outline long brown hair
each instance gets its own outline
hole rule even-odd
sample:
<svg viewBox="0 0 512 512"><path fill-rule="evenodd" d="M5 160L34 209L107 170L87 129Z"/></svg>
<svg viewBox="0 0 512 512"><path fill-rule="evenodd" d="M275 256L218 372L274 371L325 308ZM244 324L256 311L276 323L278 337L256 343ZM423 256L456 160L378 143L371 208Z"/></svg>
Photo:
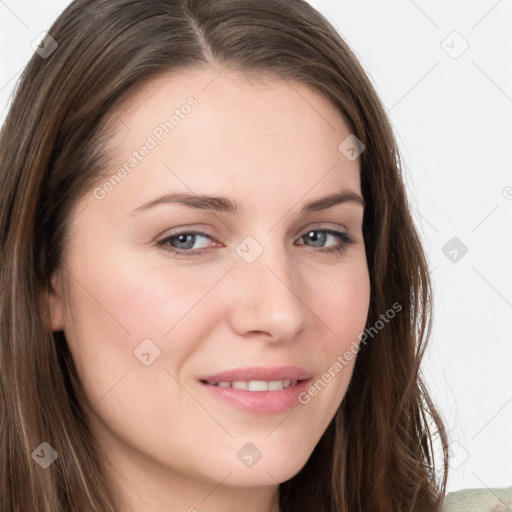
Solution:
<svg viewBox="0 0 512 512"><path fill-rule="evenodd" d="M281 512L341 512L440 511L446 486L447 442L444 426L421 379L420 364L430 333L432 304L431 285L425 256L410 214L401 174L402 165L390 124L376 92L349 47L326 19L303 0L75 0L48 31L59 46L49 55L34 54L23 72L0 136L0 505L2 511L117 511L116 493L83 415L87 403L62 332L52 333L47 326L41 297L53 272L59 268L72 208L102 178L106 117L133 88L163 73L213 65L220 70L226 67L254 76L267 75L308 84L327 97L338 109L354 135L366 146L360 157L362 193L367 204L362 225L371 282L371 295L367 326L372 327L395 302L403 307L359 352L350 386L340 408L306 464L293 478L279 485ZM58 452L58 459L44 471L31 458L32 451L45 440Z"/></svg>

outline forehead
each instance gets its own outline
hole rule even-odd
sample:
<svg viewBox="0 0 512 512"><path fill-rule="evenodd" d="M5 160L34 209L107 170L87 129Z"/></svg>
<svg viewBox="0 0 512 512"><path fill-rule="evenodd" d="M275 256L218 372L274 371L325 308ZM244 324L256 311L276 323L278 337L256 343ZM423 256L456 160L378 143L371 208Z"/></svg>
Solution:
<svg viewBox="0 0 512 512"><path fill-rule="evenodd" d="M267 195L270 187L297 199L309 189L317 186L325 191L347 186L359 191L359 162L347 159L338 148L350 131L342 116L327 98L308 85L270 77L250 78L238 72L203 69L162 75L140 86L121 103L110 118L114 126L114 134L109 147L111 171L116 172L123 164L129 172L122 184L125 193L144 199L157 191L178 189L189 192L217 193L221 190L249 190L251 197ZM148 147L142 158L137 154L144 146Z"/></svg>

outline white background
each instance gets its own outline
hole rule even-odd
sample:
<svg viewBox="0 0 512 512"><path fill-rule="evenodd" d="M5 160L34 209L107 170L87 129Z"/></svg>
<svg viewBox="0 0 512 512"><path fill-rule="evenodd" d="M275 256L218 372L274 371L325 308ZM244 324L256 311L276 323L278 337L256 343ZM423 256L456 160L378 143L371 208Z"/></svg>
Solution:
<svg viewBox="0 0 512 512"><path fill-rule="evenodd" d="M424 369L427 380L445 418L452 441L453 460L449 480L449 491L473 487L500 487L512 485L512 177L512 37L512 0L456 1L397 0L391 1L310 0L312 4L334 25L353 49L372 80L392 121L405 163L405 177L415 218L428 254L435 295L434 330ZM32 54L31 42L48 29L69 0L0 0L0 122L4 119L9 98L21 71ZM442 248L454 236L468 248L465 255L457 247Z"/></svg>

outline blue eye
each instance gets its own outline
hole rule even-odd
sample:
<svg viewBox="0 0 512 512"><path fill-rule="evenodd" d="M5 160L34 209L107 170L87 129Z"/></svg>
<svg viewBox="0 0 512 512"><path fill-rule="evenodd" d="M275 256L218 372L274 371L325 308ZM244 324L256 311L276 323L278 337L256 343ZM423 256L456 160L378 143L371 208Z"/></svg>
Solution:
<svg viewBox="0 0 512 512"><path fill-rule="evenodd" d="M207 248L207 240L214 240L211 236L205 233L197 231L189 230L169 236L157 242L158 246L162 246L167 252L172 252L176 255L194 256L202 254L202 249ZM340 231L329 229L315 229L307 232L299 240L307 241L312 243L311 247L320 249L315 252L326 253L341 252L346 250L350 244L355 242L354 238L346 231ZM325 246L329 239L333 239L339 241L333 246ZM214 245L220 246L219 242L214 241ZM195 244L199 242L199 247ZM200 242L201 238L205 241ZM310 245L308 244L299 244L302 245Z"/></svg>
<svg viewBox="0 0 512 512"><path fill-rule="evenodd" d="M348 232L329 229L313 229L301 237L301 240L307 240L312 241L314 245L311 247L320 247L324 250L320 251L326 253L335 252L345 251L349 245L354 243L354 239ZM332 247L330 246L324 249L324 245L329 237L338 240L338 244Z"/></svg>
<svg viewBox="0 0 512 512"><path fill-rule="evenodd" d="M201 238L210 238L206 235L201 233L191 232L175 235L166 239L170 244L173 247L179 250L183 250L187 251L193 248L197 240Z"/></svg>
<svg viewBox="0 0 512 512"><path fill-rule="evenodd" d="M157 245L161 247L168 252L173 252L175 256L181 255L188 256L200 255L203 251L201 249L207 248L208 240L213 240L211 236L202 232L191 230L189 230L174 234L163 239L157 242ZM221 245L215 241L214 245Z"/></svg>

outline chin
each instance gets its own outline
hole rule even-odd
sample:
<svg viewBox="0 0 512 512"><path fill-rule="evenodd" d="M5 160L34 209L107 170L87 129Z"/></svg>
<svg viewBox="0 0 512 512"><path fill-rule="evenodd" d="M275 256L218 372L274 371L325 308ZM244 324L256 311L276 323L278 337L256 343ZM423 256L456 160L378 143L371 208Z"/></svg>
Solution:
<svg viewBox="0 0 512 512"><path fill-rule="evenodd" d="M230 485L250 487L266 485L275 485L289 480L303 468L311 454L312 450L305 450L310 443L305 443L303 438L296 443L270 443L262 438L257 448L258 441L244 443L237 440L237 459L234 465L230 459L224 468L218 468L216 475L232 472L228 478Z"/></svg>
<svg viewBox="0 0 512 512"><path fill-rule="evenodd" d="M230 474L225 483L235 487L249 487L272 486L282 483L290 479L298 473L305 464L284 464L280 461L276 460L267 461L267 464L256 465L252 468L238 468ZM226 470L226 475L228 474L230 470Z"/></svg>

